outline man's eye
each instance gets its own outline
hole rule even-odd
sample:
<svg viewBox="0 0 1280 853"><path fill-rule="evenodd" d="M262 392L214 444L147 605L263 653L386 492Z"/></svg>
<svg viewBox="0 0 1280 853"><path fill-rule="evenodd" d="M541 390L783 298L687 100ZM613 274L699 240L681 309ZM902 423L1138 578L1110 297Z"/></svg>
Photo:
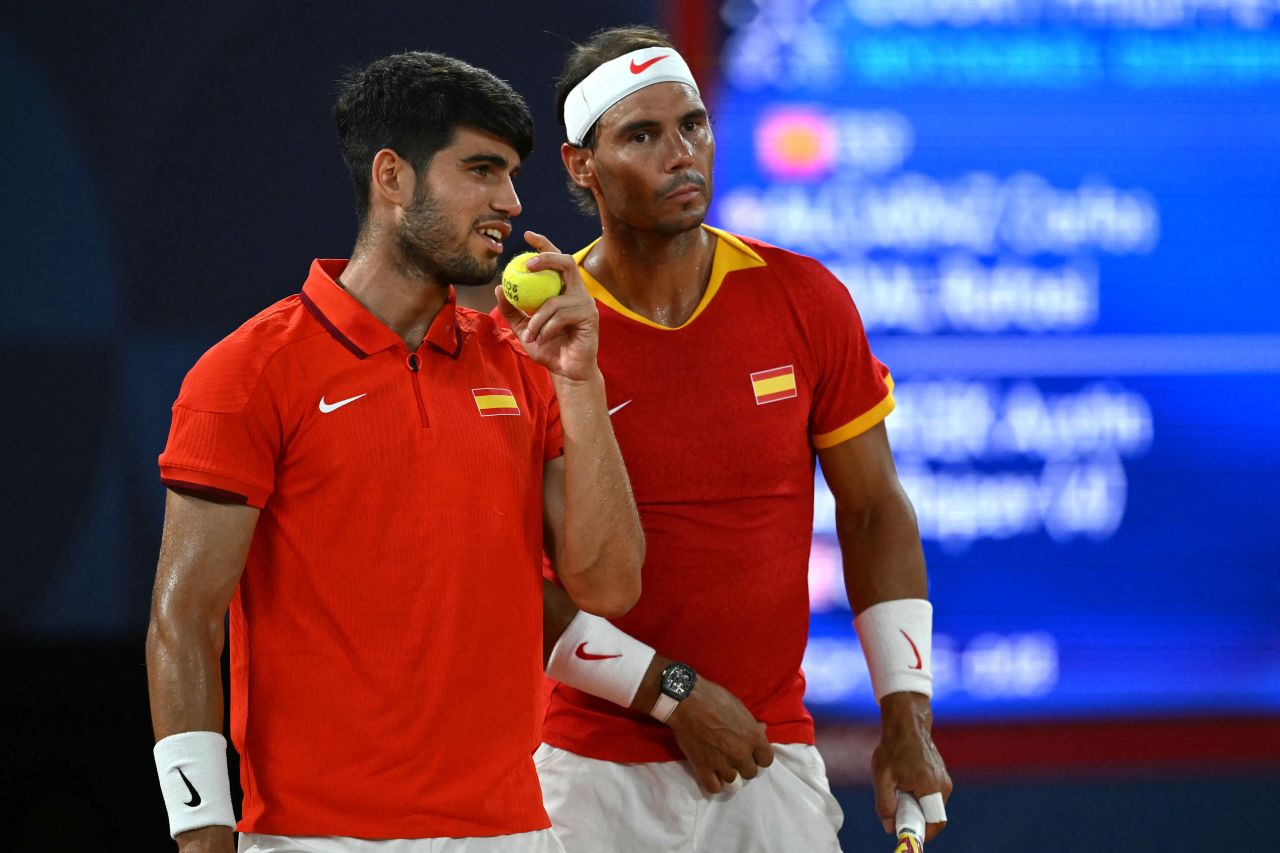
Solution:
<svg viewBox="0 0 1280 853"><path fill-rule="evenodd" d="M649 140L650 136L647 132L641 132L633 135L633 141L639 142L643 143Z"/></svg>

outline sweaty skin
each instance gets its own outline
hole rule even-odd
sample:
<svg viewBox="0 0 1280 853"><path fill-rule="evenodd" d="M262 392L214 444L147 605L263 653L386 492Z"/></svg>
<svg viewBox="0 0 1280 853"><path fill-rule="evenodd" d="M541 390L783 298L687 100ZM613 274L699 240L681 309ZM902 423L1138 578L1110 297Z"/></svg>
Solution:
<svg viewBox="0 0 1280 853"><path fill-rule="evenodd" d="M684 84L667 82L651 85L623 99L599 118L594 146L561 145L562 160L572 181L592 194L599 210L603 236L584 260L584 267L628 309L661 325L676 327L689 320L708 286L716 238L700 226L710 205L715 144L707 112L695 89ZM885 601L928 597L925 567L915 515L899 483L882 423L859 436L817 453L823 474L836 499L838 533L850 602L855 612ZM882 734L873 758L877 814L891 826L896 807L895 790L912 791L917 797L938 791L948 798L953 786L931 737L932 718L928 696L895 692L881 700ZM717 790L704 780L723 777L723 767L737 767L743 755L757 755L757 732L749 726L728 724L722 729L724 748L705 738L687 754L706 790ZM640 693L654 697L657 688L652 666ZM745 709L718 702L735 722ZM929 824L926 837L930 841L945 824Z"/></svg>
<svg viewBox="0 0 1280 853"><path fill-rule="evenodd" d="M607 417L603 381L596 363L599 317L574 264L544 237L528 231L527 240L543 254L540 262L566 276L566 293L544 305L530 321L522 343L532 359L548 369L557 394L566 453L544 467L544 528L568 594L579 608L604 616L624 615L638 598L645 542L624 467ZM507 237L511 220L522 210L512 182L520 160L509 143L485 133L460 127L451 143L432 157L423 177L390 148L377 152L371 166L370 225L361 235L340 284L416 351L446 299L450 281L431 272L445 262L491 280L503 245L481 232L494 228ZM219 663L225 643L224 619L243 570L259 515L256 508L215 503L169 490L147 640L147 666L153 726L157 740L178 732L223 730L223 693ZM180 834L177 839L181 851L233 851L233 834L228 827L209 827ZM424 208L422 198L434 199L437 206Z"/></svg>

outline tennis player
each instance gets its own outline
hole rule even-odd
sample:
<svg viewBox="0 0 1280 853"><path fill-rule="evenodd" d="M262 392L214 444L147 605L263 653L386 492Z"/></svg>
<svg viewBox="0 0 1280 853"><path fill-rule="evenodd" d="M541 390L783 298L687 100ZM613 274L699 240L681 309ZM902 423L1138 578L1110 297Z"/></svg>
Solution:
<svg viewBox="0 0 1280 853"><path fill-rule="evenodd" d="M203 355L182 384L159 470L169 493L146 652L157 765L173 835L182 851L231 851L235 823L227 775L219 662L230 607L231 733L239 754L244 799L239 851L560 852L542 802L533 762L542 711L541 609L542 551L554 553L565 590L585 612L619 617L637 600L644 545L636 510L608 417L597 358L598 314L571 260L540 235L526 232L544 267L559 270L568 287L530 320L506 305L522 343L484 314L457 307L453 286L489 283L521 207L512 181L532 145L531 117L522 98L491 74L446 56L412 52L378 60L346 80L335 109L339 142L356 194L360 230L350 260L316 260L299 292L266 309Z"/></svg>
<svg viewBox="0 0 1280 853"><path fill-rule="evenodd" d="M894 407L890 372L871 354L856 307L843 285L815 260L704 224L711 198L715 142L709 116L688 66L664 35L646 27L603 30L568 56L558 87L558 112L567 135L561 154L572 190L585 210L599 217L602 236L574 256L601 315L600 365L606 377L613 425L626 460L647 538L643 596L627 616L610 621L565 608L547 622L549 634L561 630L549 660L552 689L537 764L552 821L570 853L692 851L833 851L843 818L816 748L801 666L808 630L807 566L811 539L815 458L834 495L845 577L882 718L882 735L873 760L877 812L891 832L898 790L920 797L932 837L943 827L951 782L931 737L931 610L922 550L913 510L899 483L882 421Z"/></svg>

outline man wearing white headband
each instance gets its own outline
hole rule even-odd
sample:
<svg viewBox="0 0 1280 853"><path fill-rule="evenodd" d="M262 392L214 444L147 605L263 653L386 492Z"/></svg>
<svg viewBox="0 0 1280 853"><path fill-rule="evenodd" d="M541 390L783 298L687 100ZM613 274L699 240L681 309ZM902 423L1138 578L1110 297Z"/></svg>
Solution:
<svg viewBox="0 0 1280 853"><path fill-rule="evenodd" d="M627 464L647 537L643 595L631 613L612 622L548 605L551 691L537 763L549 814L568 852L835 851L842 818L815 747L800 668L809 624L807 579L815 457L835 495L846 582L882 715L883 733L873 760L877 811L890 829L899 790L919 797L931 837L943 827L951 782L931 738L931 616L923 554L913 511L898 481L882 421L893 407L891 377L870 350L847 289L815 260L703 225L711 198L714 141L709 119L690 69L663 34L645 27L601 31L569 55L558 89L558 107L568 136L561 155L581 207L600 216L602 237L574 256L601 315L600 357L614 429Z"/></svg>

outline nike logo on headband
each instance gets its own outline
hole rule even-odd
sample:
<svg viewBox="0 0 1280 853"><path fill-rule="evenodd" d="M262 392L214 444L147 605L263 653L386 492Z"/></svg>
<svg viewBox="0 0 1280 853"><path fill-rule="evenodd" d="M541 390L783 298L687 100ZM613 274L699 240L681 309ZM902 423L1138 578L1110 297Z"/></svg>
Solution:
<svg viewBox="0 0 1280 853"><path fill-rule="evenodd" d="M671 56L668 54L649 59L642 63L637 64L633 58L630 63L630 73L638 75L656 63Z"/></svg>

